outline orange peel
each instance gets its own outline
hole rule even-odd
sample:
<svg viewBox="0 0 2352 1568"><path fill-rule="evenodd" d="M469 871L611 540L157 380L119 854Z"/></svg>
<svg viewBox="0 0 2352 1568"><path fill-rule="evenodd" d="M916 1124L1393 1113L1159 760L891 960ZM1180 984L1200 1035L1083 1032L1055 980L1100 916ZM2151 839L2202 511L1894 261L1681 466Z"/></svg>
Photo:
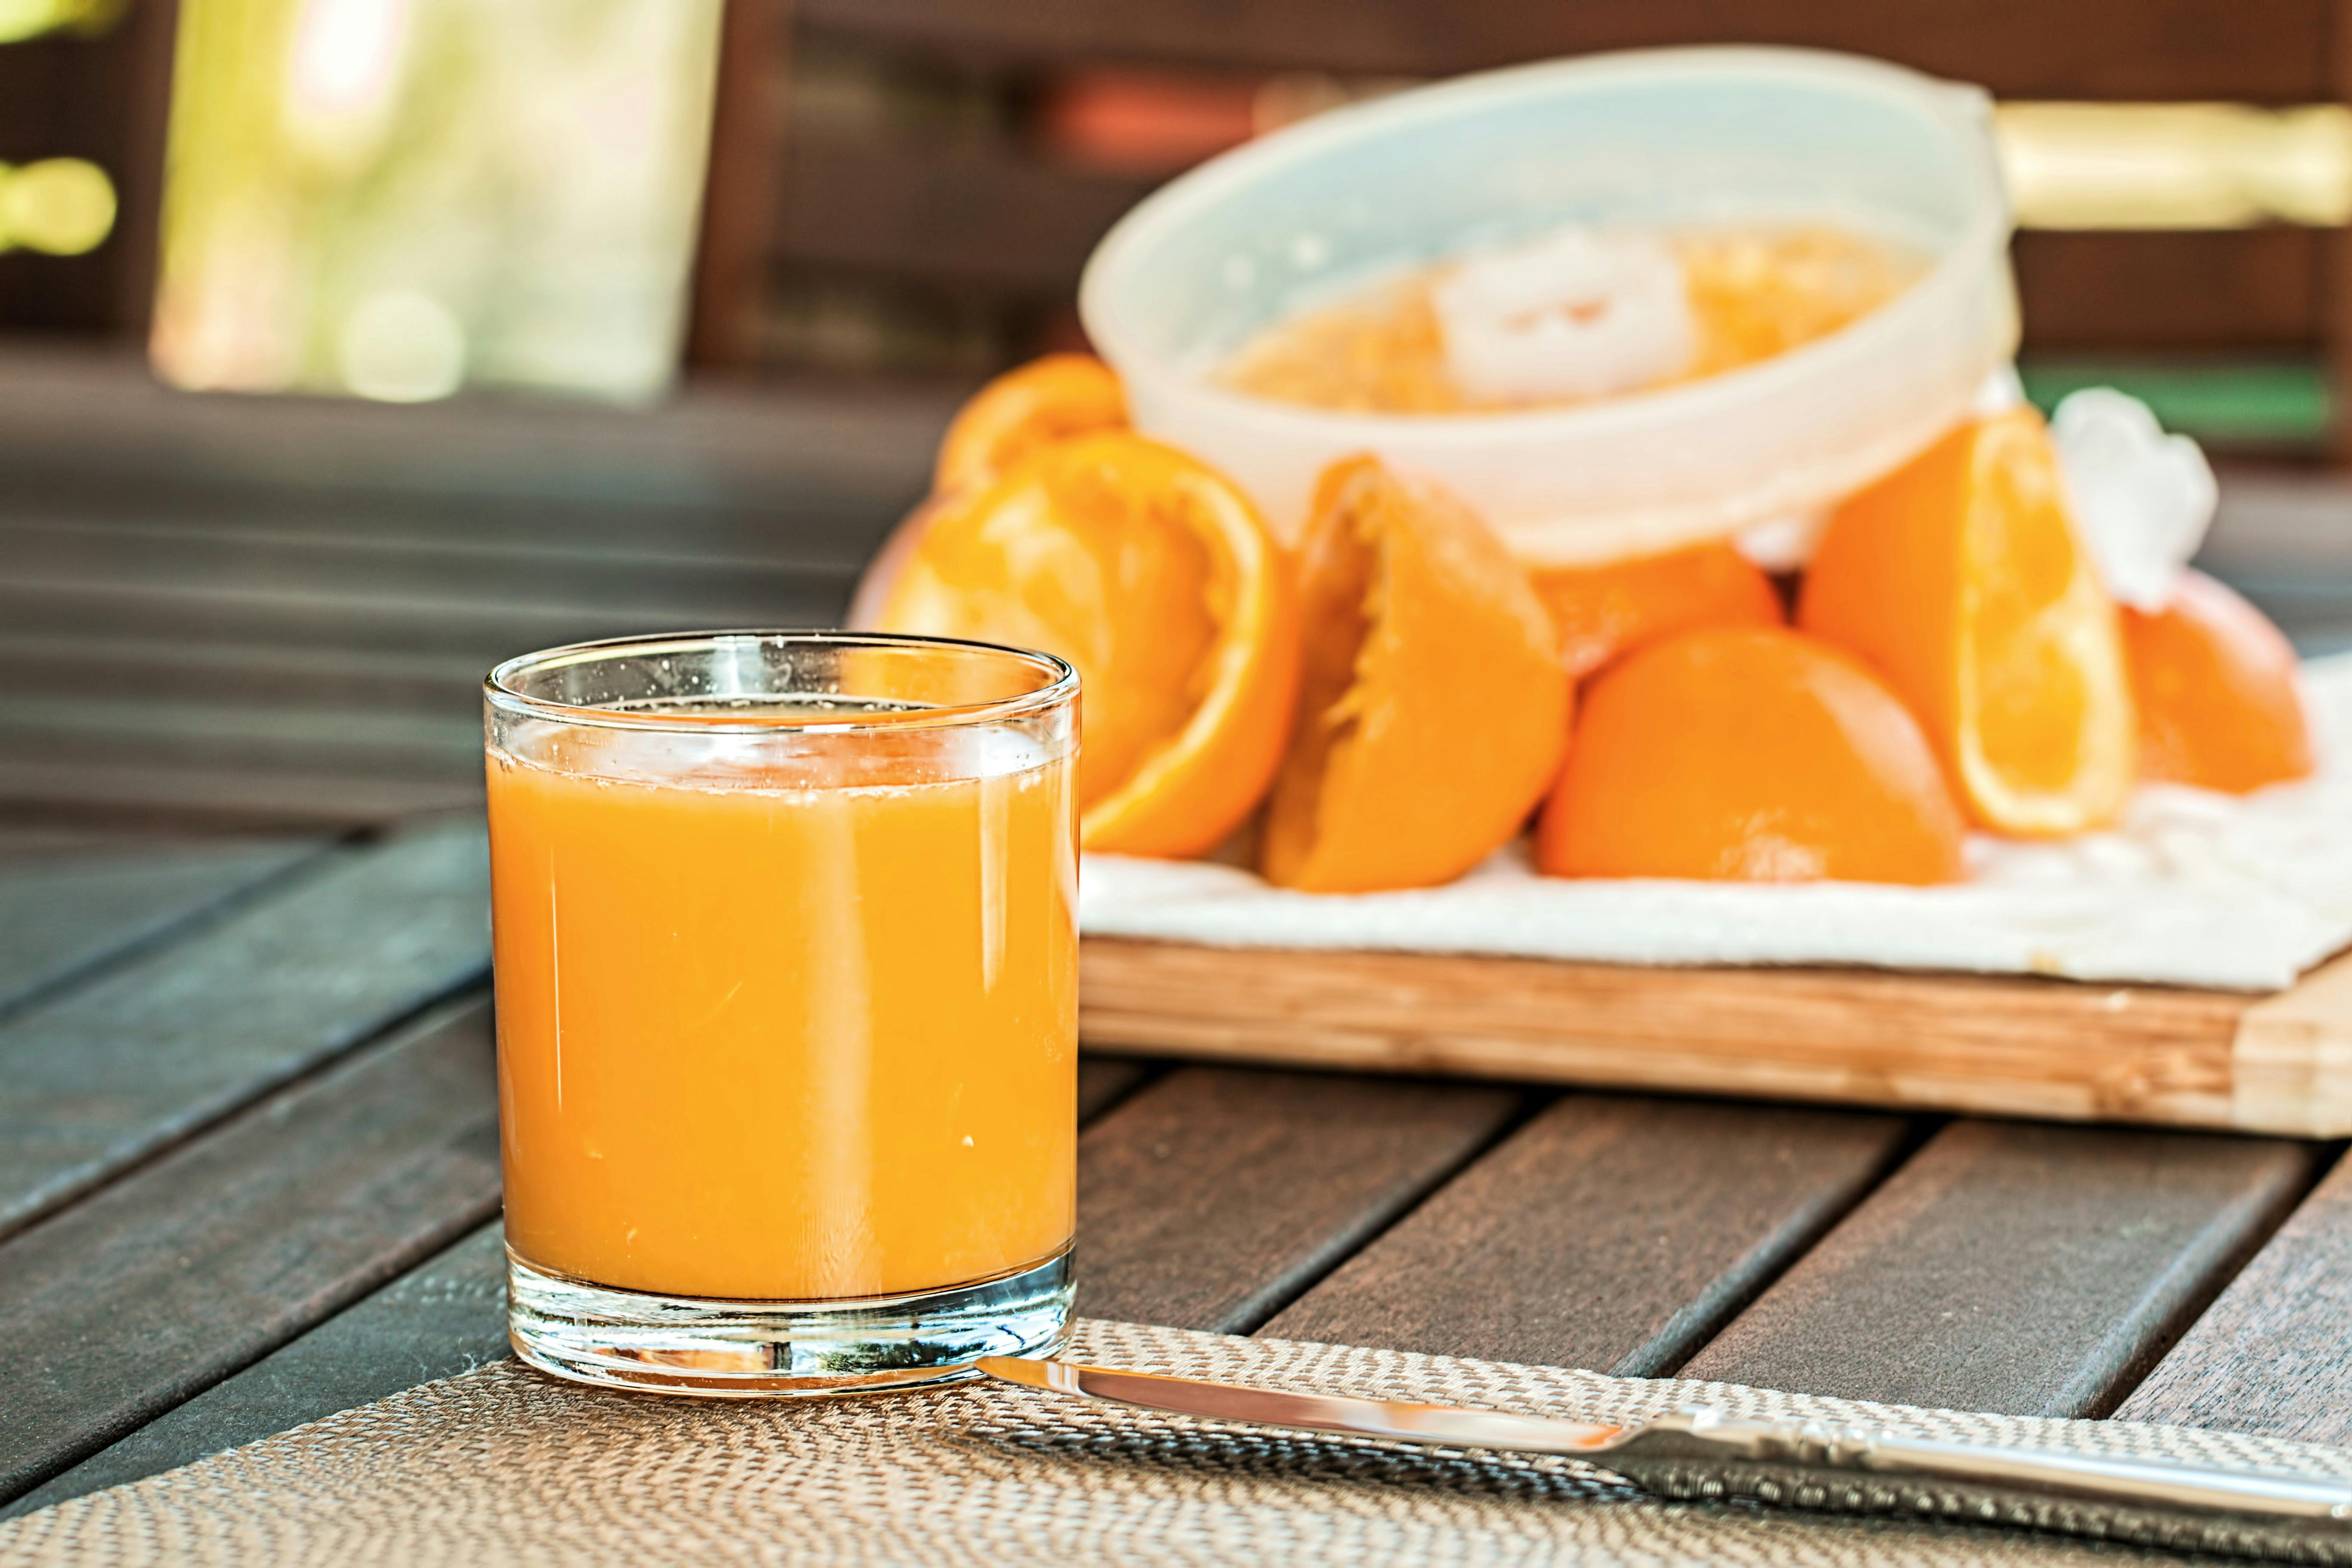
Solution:
<svg viewBox="0 0 2352 1568"><path fill-rule="evenodd" d="M1953 881L1963 874L1964 824L1933 751L1913 715L1860 660L1828 644L1782 627L1708 628L1665 639L1627 656L1586 684L1566 766L1540 819L1535 849L1538 870L1556 876L1774 881L1832 879L1916 884Z"/></svg>
<svg viewBox="0 0 2352 1568"><path fill-rule="evenodd" d="M1959 426L1907 464L1848 500L1835 511L1805 576L1797 625L1861 655L1913 710L1943 762L1956 795L1976 823L1997 831L2027 836L2073 835L2112 819L2136 777L2136 723L2117 614L2069 516L2056 456L2038 413L2023 407Z"/></svg>
<svg viewBox="0 0 2352 1568"><path fill-rule="evenodd" d="M1276 884L1311 891L1347 892L1433 885L1458 876L1514 837L1553 778L1565 743L1571 692L1549 618L1525 572L1463 502L1433 484L1396 475L1369 457L1339 462L1320 480L1301 551L1301 594L1307 644L1297 731L1268 805L1260 841L1260 869Z"/></svg>
<svg viewBox="0 0 2352 1568"><path fill-rule="evenodd" d="M1128 417L1122 388L1114 373L1099 359L1084 353L1055 353L1032 361L990 381L961 408L945 433L935 464L934 491L951 492L990 485L1032 453L1062 440L1097 430L1126 427Z"/></svg>
<svg viewBox="0 0 2352 1568"><path fill-rule="evenodd" d="M1727 542L1712 542L1656 554L1590 566L1535 567L1531 573L1532 584L1552 618L1560 641L1562 662L1572 679L1581 679L1628 651L1680 632L1715 625L1781 626L1786 618L1781 601L1769 576Z"/></svg>
<svg viewBox="0 0 2352 1568"><path fill-rule="evenodd" d="M2183 572L2167 606L2153 614L2125 607L2122 626L2138 712L2142 776L2237 794L2309 775L2315 769L2314 747L2301 692L2298 657L2283 633L2254 605L2217 580L2193 570Z"/></svg>
<svg viewBox="0 0 2352 1568"><path fill-rule="evenodd" d="M983 490L943 498L877 595L873 625L887 631L961 637L1055 653L1081 672L1082 740L1076 783L1082 847L1091 850L1157 857L1193 857L1217 847L1247 819L1279 766L1299 684L1300 627L1291 566L1245 496L1215 471L1174 449L1125 431L1097 431L1039 448Z"/></svg>

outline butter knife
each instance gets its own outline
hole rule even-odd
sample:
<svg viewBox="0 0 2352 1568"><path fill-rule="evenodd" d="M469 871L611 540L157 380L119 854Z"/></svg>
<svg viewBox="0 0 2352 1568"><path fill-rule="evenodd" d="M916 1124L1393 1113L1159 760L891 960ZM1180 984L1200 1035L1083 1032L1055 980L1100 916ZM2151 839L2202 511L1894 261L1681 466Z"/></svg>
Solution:
<svg viewBox="0 0 2352 1568"><path fill-rule="evenodd" d="M1892 1436L1874 1429L1807 1421L1740 1419L1709 1408L1690 1408L1633 1425L1594 1423L1415 1403L1287 1392L1030 1358L984 1357L976 1365L989 1376L1033 1388L1196 1418L1425 1446L1568 1456L1587 1461L1651 1494L1674 1500L1733 1500L1838 1512L1893 1514L2056 1531L2184 1550L2352 1565L2352 1482Z"/></svg>

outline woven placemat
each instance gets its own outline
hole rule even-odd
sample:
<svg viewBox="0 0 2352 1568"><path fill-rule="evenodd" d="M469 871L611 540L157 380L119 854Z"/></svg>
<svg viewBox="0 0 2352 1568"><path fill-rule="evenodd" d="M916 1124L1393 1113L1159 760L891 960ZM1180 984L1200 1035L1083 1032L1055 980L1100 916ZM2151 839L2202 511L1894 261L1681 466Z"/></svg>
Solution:
<svg viewBox="0 0 2352 1568"><path fill-rule="evenodd" d="M1228 1429L995 1385L854 1400L750 1404L646 1397L578 1388L507 1363L412 1390L160 1476L69 1500L0 1526L0 1563L174 1563L628 1564L750 1563L938 1564L1034 1562L1318 1563L1339 1561L1759 1564L2178 1563L2183 1559L2061 1538L1895 1520L1802 1516L1737 1505L1664 1504L1602 1482L1567 1460L1477 1458ZM1703 1402L1742 1414L1802 1414L1927 1436L1990 1439L2222 1465L2352 1477L2352 1452L2276 1440L2130 1423L2033 1419L1920 1410L1690 1382L1613 1379L1591 1373L1087 1321L1070 1354L1108 1364L1313 1389L1617 1420Z"/></svg>

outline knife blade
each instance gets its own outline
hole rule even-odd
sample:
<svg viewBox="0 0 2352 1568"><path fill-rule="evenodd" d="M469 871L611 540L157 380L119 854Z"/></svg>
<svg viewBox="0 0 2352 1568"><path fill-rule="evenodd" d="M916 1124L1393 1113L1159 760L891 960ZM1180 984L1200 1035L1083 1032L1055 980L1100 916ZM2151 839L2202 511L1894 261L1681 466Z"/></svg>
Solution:
<svg viewBox="0 0 2352 1568"><path fill-rule="evenodd" d="M2058 1531L2184 1550L2352 1565L2352 1482L2284 1473L2219 1470L2173 1463L1901 1436L1872 1428L1808 1421L1741 1419L1710 1408L1689 1408L1630 1426L1273 1389L1030 1358L985 1357L976 1366L991 1377L1038 1390L1218 1422L1433 1447L1559 1455L1585 1461L1653 1494L1683 1500L1735 1500L1836 1512L1886 1513Z"/></svg>

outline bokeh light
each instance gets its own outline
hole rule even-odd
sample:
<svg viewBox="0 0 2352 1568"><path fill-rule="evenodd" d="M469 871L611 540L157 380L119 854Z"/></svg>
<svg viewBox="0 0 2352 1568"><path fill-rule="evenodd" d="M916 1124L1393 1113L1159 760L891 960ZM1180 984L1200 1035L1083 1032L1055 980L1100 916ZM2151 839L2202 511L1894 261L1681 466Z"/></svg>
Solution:
<svg viewBox="0 0 2352 1568"><path fill-rule="evenodd" d="M286 132L308 153L333 166L361 166L381 150L404 79L409 51L410 7L406 0L305 0L296 16L284 87L283 110Z"/></svg>
<svg viewBox="0 0 2352 1568"><path fill-rule="evenodd" d="M118 209L116 193L105 172L80 158L53 158L16 167L0 164L0 249L19 247L58 256L82 255L104 242L112 230Z"/></svg>
<svg viewBox="0 0 2352 1568"><path fill-rule="evenodd" d="M70 30L89 33L99 32L114 20L123 8L124 0L0 0L0 44L27 39L53 32Z"/></svg>
<svg viewBox="0 0 2352 1568"><path fill-rule="evenodd" d="M454 394L465 378L467 343L463 327L450 309L425 292L403 288L368 295L345 319L338 341L339 367L345 387L358 395L386 402L423 402Z"/></svg>
<svg viewBox="0 0 2352 1568"><path fill-rule="evenodd" d="M721 0L180 0L152 357L163 379L185 388L350 393L391 401L425 401L475 383L645 399L661 393L676 371L708 144Z"/></svg>
<svg viewBox="0 0 2352 1568"><path fill-rule="evenodd" d="M2352 219L2352 108L2328 103L2278 110L2234 104L2010 102L1997 110L1998 141L2014 213L2021 226L2056 229L2189 229L2245 227L2274 221L2334 227Z"/></svg>

